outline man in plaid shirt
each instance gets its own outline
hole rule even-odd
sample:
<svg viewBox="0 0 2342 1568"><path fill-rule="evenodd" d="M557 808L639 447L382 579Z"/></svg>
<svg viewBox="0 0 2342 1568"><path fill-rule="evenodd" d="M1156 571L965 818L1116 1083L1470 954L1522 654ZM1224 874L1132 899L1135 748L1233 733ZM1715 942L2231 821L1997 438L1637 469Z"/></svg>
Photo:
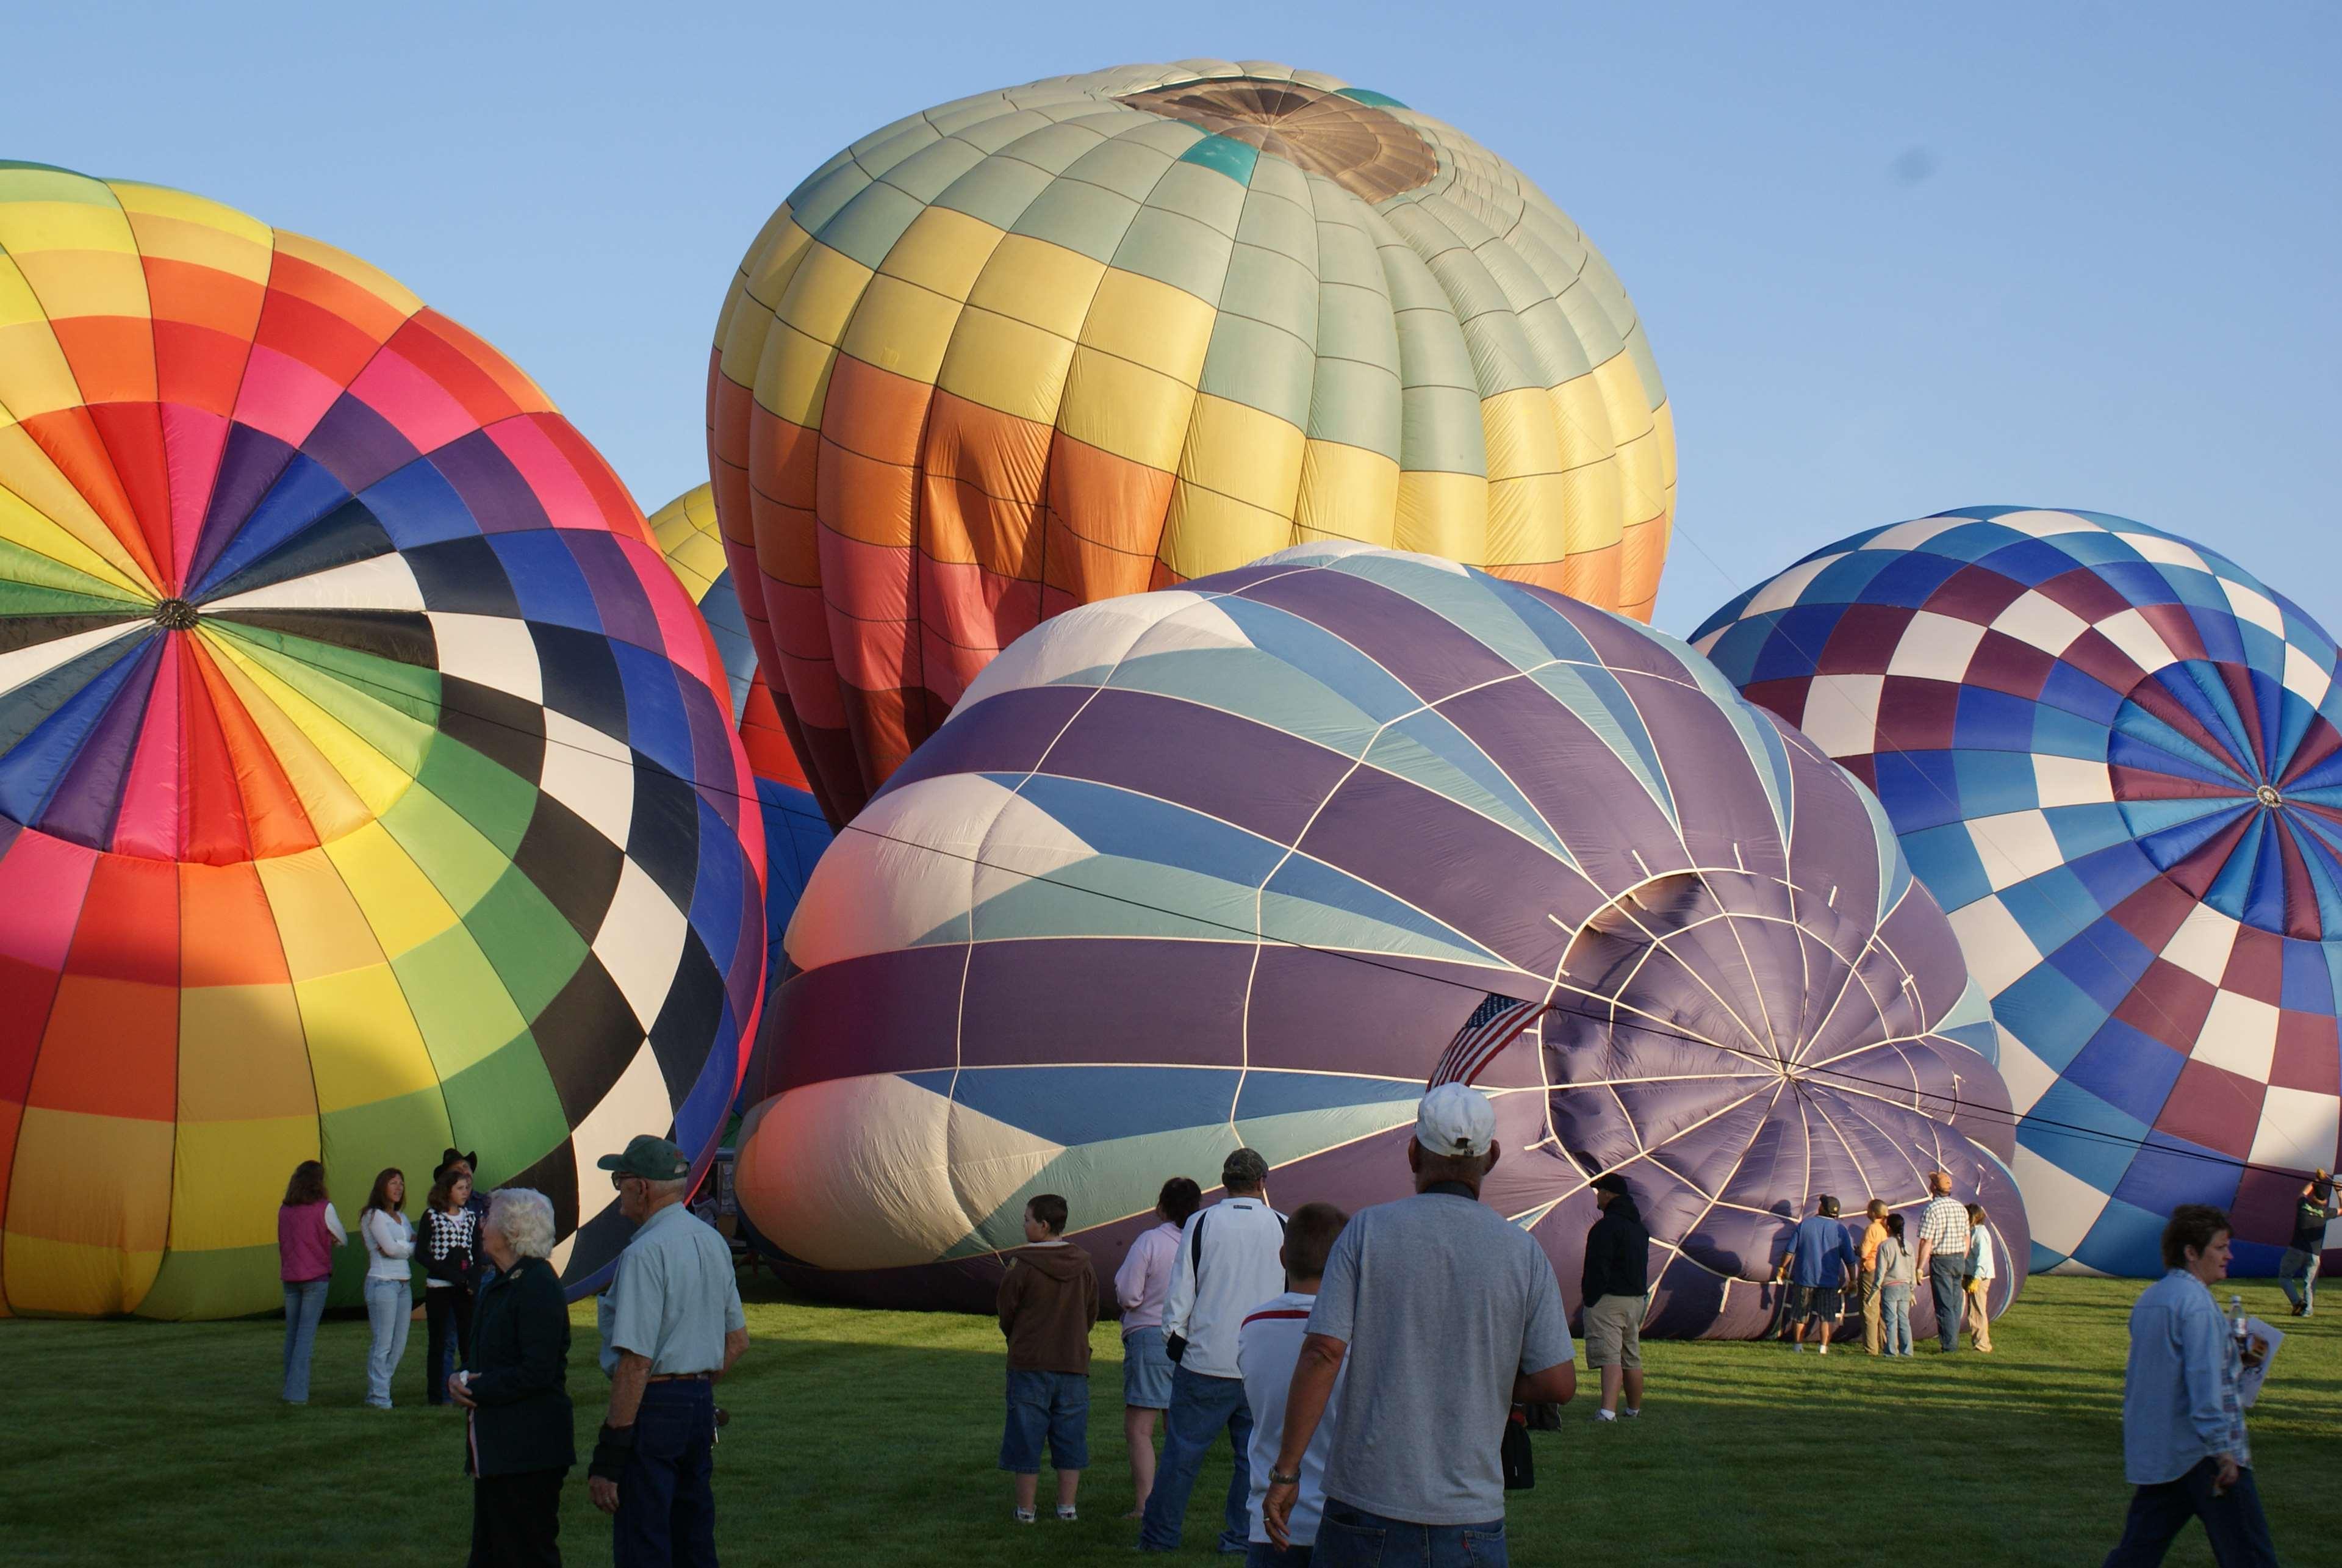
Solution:
<svg viewBox="0 0 2342 1568"><path fill-rule="evenodd" d="M1917 1272L1931 1287L1942 1352L1952 1354L1957 1349L1965 1298L1965 1273L1971 1241L1971 1229L1965 1205L1951 1197L1952 1179L1947 1172L1937 1169L1927 1178L1933 1197L1922 1213L1917 1262Z"/></svg>

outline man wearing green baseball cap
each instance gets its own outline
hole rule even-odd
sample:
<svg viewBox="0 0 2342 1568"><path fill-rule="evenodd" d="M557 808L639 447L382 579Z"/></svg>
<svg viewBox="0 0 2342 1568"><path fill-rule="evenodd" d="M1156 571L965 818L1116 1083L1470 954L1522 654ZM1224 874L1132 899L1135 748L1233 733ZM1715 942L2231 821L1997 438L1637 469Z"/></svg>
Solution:
<svg viewBox="0 0 2342 1568"><path fill-rule="evenodd" d="M597 1304L602 1368L612 1382L609 1410L588 1466L590 1497L613 1521L616 1568L715 1568L712 1468L716 1422L713 1385L747 1347L747 1334L728 1244L682 1205L690 1185L690 1163L675 1143L662 1138L640 1134L619 1154L603 1156L596 1163L611 1174L621 1213L637 1226Z"/></svg>

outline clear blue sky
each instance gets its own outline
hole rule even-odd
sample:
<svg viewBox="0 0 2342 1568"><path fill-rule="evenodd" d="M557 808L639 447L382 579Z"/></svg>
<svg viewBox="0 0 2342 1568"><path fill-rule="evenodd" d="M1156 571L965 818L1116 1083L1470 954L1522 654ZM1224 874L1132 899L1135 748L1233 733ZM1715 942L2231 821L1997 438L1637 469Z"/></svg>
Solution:
<svg viewBox="0 0 2342 1568"><path fill-rule="evenodd" d="M800 176L841 145L900 115L973 91L1129 61L1264 57L1336 73L1454 122L1526 171L1602 246L1638 305L1676 407L1681 457L1678 529L1657 619L1680 634L1736 590L1851 529L1980 501L2077 506L2127 514L2222 548L2342 633L2342 549L2334 499L2342 414L2342 7L2076 5L1942 7L1503 5L1016 4L236 5L25 5L10 17L0 155L191 188L364 255L504 348L553 394L651 508L704 477L702 389L712 321L745 245Z"/></svg>

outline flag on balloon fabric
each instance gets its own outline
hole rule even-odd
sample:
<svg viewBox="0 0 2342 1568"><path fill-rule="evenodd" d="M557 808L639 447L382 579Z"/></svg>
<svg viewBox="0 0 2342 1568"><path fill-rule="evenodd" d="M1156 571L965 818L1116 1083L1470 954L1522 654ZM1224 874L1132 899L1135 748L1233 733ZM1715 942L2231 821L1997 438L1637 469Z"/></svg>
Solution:
<svg viewBox="0 0 2342 1568"><path fill-rule="evenodd" d="M1476 1008L1427 1080L1426 1089L1450 1081L1472 1084L1493 1060L1533 1025L1546 1010L1545 1003L1521 1001L1492 992Z"/></svg>

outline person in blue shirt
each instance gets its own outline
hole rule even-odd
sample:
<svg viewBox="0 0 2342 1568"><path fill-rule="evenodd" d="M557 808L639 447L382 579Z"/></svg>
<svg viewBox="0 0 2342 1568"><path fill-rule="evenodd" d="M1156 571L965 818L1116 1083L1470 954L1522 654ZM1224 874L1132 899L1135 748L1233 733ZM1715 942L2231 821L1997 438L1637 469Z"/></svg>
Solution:
<svg viewBox="0 0 2342 1568"><path fill-rule="evenodd" d="M2186 1204L2175 1210L2160 1239L2167 1274L2143 1292L2131 1312L2123 1411L2125 1476L2136 1487L2121 1540L2104 1561L2105 1568L2147 1568L2162 1563L2172 1543L2192 1517L2202 1521L2220 1568L2276 1568L2277 1559L2255 1483L2239 1385L2247 1357L2211 1294L2211 1285L2227 1275L2230 1249L2230 1223L2221 1210Z"/></svg>
<svg viewBox="0 0 2342 1568"><path fill-rule="evenodd" d="M1791 1233L1789 1243L1776 1271L1776 1282L1787 1281L1790 1292L1787 1306L1794 1348L1802 1352L1808 1326L1818 1325L1818 1352L1826 1355L1834 1328L1844 1313L1845 1292L1859 1272L1859 1259L1851 1236L1838 1218L1841 1204L1834 1195L1820 1196L1817 1213L1803 1220Z"/></svg>

